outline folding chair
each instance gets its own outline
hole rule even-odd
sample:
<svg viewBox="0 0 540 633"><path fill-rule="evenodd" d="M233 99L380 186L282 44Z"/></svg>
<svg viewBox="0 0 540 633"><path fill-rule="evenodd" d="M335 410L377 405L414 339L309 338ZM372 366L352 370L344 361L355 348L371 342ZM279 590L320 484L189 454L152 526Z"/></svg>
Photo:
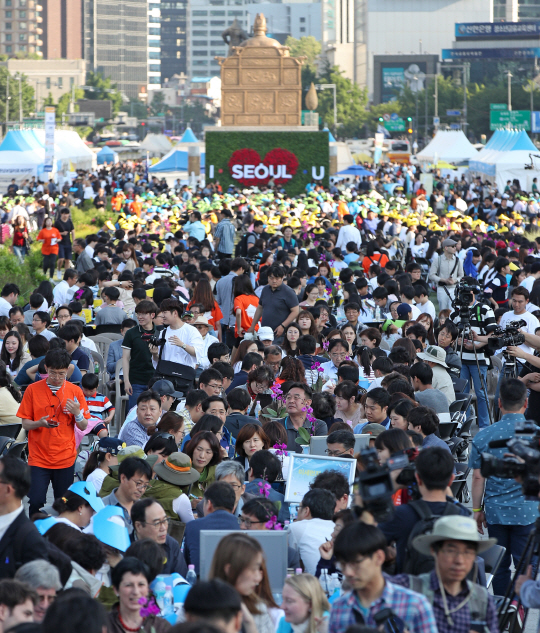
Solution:
<svg viewBox="0 0 540 633"><path fill-rule="evenodd" d="M102 324L104 325L99 325L95 327L95 335L101 335L107 333L115 333L120 334L121 326L120 324L116 325L117 324Z"/></svg>
<svg viewBox="0 0 540 633"><path fill-rule="evenodd" d="M446 423L439 423L438 429L440 438L445 441L450 439L454 434L457 428L458 424L455 422L450 422Z"/></svg>
<svg viewBox="0 0 540 633"><path fill-rule="evenodd" d="M2 437L9 437L15 439L21 431L22 427L22 423L14 423L10 424L0 425L0 433Z"/></svg>
<svg viewBox="0 0 540 633"><path fill-rule="evenodd" d="M122 359L119 359L116 364L115 377L115 403L114 430L117 435L126 416L126 404L129 399L129 395L127 394L122 395L120 376L120 370L122 370Z"/></svg>
<svg viewBox="0 0 540 633"><path fill-rule="evenodd" d="M459 377L454 374L450 374L453 383L454 389L456 396L459 394L462 394L463 390L466 386L468 381L464 378Z"/></svg>
<svg viewBox="0 0 540 633"><path fill-rule="evenodd" d="M496 544L487 550L477 555L484 560L485 564L487 585L488 590L492 583L494 575L495 575L499 567L506 552L506 548L497 544Z"/></svg>

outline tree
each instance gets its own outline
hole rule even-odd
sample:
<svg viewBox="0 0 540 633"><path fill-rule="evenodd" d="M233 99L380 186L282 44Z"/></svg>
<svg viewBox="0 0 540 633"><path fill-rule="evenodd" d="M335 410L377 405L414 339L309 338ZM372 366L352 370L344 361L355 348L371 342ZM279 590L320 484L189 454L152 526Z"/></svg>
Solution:
<svg viewBox="0 0 540 633"><path fill-rule="evenodd" d="M91 87L91 90L85 90L85 98L95 100L111 100L112 104L113 114L116 115L119 111L123 103L123 99L121 94L117 89L117 84L112 84L110 77L104 78L102 74L89 71L87 74L86 85Z"/></svg>
<svg viewBox="0 0 540 633"><path fill-rule="evenodd" d="M18 76L10 75L6 67L0 67L0 116L3 121L5 119L6 105L6 89L9 76L9 121L17 121L19 118L19 83ZM28 83L25 75L21 75L22 79L21 84L23 116L28 116L35 108L35 97L33 87Z"/></svg>
<svg viewBox="0 0 540 633"><path fill-rule="evenodd" d="M317 69L317 59L321 52L321 44L314 36L305 36L298 39L288 35L285 45L289 47L291 57L307 56L303 68L309 68L315 73Z"/></svg>
<svg viewBox="0 0 540 633"><path fill-rule="evenodd" d="M157 116L165 113L167 109L167 105L165 102L164 92L160 91L153 91L152 101L150 105L151 112L153 116Z"/></svg>

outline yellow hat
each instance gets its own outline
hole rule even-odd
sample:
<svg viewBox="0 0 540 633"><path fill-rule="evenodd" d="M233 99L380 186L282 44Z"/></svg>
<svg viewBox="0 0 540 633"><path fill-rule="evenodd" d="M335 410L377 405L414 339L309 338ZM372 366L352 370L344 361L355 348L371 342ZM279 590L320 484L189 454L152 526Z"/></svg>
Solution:
<svg viewBox="0 0 540 633"><path fill-rule="evenodd" d="M500 216L499 216L498 220L501 221L511 221L511 219L505 215L504 214Z"/></svg>
<svg viewBox="0 0 540 633"><path fill-rule="evenodd" d="M496 231L499 233L504 233L509 231L508 227L504 226L502 226Z"/></svg>
<svg viewBox="0 0 540 633"><path fill-rule="evenodd" d="M519 266L512 262L510 262L509 266L511 271L514 272L517 270L519 270Z"/></svg>
<svg viewBox="0 0 540 633"><path fill-rule="evenodd" d="M460 228L456 222L452 222L450 225L450 229L452 230L459 231L460 229Z"/></svg>

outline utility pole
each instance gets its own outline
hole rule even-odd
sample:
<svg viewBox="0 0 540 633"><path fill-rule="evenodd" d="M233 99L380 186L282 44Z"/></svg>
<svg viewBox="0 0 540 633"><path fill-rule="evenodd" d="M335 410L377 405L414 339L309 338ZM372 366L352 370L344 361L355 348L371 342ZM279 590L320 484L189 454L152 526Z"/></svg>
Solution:
<svg viewBox="0 0 540 633"><path fill-rule="evenodd" d="M469 63L463 63L463 86L464 94L463 117L463 124L465 136L467 136L467 128L468 124L467 121L467 94L468 72Z"/></svg>
<svg viewBox="0 0 540 633"><path fill-rule="evenodd" d="M9 102L10 98L9 94L9 83L10 77L9 72L8 72L6 84L6 100L5 109L6 131L7 134L7 128L9 120Z"/></svg>
<svg viewBox="0 0 540 633"><path fill-rule="evenodd" d="M511 72L507 70L508 92L508 110L512 112L511 92L511 79L513 76Z"/></svg>
<svg viewBox="0 0 540 633"><path fill-rule="evenodd" d="M22 94L22 77L19 73L18 79L19 83L19 121L21 128L23 124L23 115Z"/></svg>

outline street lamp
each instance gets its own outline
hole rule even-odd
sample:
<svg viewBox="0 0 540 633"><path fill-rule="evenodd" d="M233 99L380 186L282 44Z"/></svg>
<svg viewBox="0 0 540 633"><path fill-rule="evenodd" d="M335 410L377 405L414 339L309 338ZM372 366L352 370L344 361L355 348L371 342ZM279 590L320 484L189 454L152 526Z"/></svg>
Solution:
<svg viewBox="0 0 540 633"><path fill-rule="evenodd" d="M334 120L334 133L337 134L337 99L336 84L332 83L333 84L316 84L315 87L317 90L332 89L333 91L333 98Z"/></svg>
<svg viewBox="0 0 540 633"><path fill-rule="evenodd" d="M512 73L508 70L507 72L508 90L508 110L512 112L511 93L511 78L513 77Z"/></svg>

